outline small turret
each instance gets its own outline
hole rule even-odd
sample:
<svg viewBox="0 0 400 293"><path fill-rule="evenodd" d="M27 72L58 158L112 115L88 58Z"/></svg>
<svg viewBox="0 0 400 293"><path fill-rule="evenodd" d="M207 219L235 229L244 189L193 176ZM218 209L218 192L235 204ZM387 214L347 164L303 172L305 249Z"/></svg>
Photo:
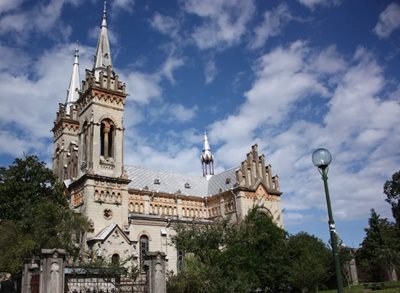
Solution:
<svg viewBox="0 0 400 293"><path fill-rule="evenodd" d="M213 165L214 161L214 157L211 151L211 150L206 132L205 131L203 142L204 140L203 152L202 150L201 160L203 172L203 176L207 178L207 179L214 175L214 169Z"/></svg>

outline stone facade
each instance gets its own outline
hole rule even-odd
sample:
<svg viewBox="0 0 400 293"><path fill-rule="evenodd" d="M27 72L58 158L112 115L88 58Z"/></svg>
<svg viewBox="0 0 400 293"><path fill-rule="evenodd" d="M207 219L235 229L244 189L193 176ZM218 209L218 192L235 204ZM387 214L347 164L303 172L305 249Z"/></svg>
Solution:
<svg viewBox="0 0 400 293"><path fill-rule="evenodd" d="M282 227L279 184L279 177L273 175L271 166L267 165L264 155L258 153L258 146L254 145L238 167L213 175L213 169L206 165L213 162L213 157L205 134L207 160L203 160L203 175L199 164L199 176L193 176L124 165L124 134L125 130L123 125L124 107L127 96L125 85L113 70L110 58L106 67L97 68L87 69L77 99L60 105L52 131L54 144L53 167L54 172L65 185L70 202L71 208L87 216L91 223L90 230L79 239L83 248L99 257L117 257L123 260L132 256L136 263L141 264L147 251L159 251L167 260L166 270L178 271L178 253L171 243L171 238L174 234L173 227L175 223L197 221L207 223L221 217L229 217L236 222L246 216L247 211L256 205L262 206L266 214L273 218L278 225ZM100 41L108 41L107 30L104 12L96 58L110 57L109 52L102 52L101 47L109 50L109 46L101 46Z"/></svg>

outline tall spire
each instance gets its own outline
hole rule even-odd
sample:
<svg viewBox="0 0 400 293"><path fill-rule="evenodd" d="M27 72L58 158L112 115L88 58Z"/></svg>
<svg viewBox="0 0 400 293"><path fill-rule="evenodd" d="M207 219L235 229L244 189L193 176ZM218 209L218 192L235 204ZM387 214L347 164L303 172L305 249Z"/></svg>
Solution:
<svg viewBox="0 0 400 293"><path fill-rule="evenodd" d="M107 67L110 66L112 67L111 52L110 48L108 32L107 28L106 1L104 1L104 6L102 20L96 52L94 66L94 68L96 76L98 76L98 72L102 71L106 72Z"/></svg>
<svg viewBox="0 0 400 293"><path fill-rule="evenodd" d="M202 156L201 154L201 159L203 171L203 176L207 178L207 179L213 175L214 175L214 170L213 165L214 161L214 157L212 154L208 139L206 132L204 132L204 136L203 143L204 141Z"/></svg>
<svg viewBox="0 0 400 293"><path fill-rule="evenodd" d="M78 100L79 96L80 86L79 65L79 51L76 47L75 52L75 60L74 60L72 73L69 85L67 92L66 105L66 113L70 115L70 109L73 104Z"/></svg>

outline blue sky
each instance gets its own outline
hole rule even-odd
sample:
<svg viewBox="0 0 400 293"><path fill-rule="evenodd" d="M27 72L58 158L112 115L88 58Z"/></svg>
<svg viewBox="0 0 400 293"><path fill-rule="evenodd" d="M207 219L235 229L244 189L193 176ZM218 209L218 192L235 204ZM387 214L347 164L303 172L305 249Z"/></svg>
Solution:
<svg viewBox="0 0 400 293"><path fill-rule="evenodd" d="M200 155L202 147L202 134L206 129L216 159L215 167L219 171L239 165L253 144L257 143L280 180L285 227L291 234L303 230L316 235L325 241L329 239L323 186L319 174L311 162L311 151L322 146L328 148L334 156L329 175L332 202L338 232L347 245L356 246L362 241L371 207L383 216L391 218L390 207L384 200L383 184L400 167L400 86L400 2L364 0L342 1L338 0L258 1L246 0L158 1L110 0L108 4L108 24L114 69L126 83L129 92L125 116L125 164L201 175ZM72 68L74 49L79 41L81 79L85 68L91 68L104 4L98 0L52 0L48 1L2 0L0 6L0 143L0 164L7 167L15 157L25 154L36 154L47 163L51 161L52 148L50 131L60 102L64 102Z"/></svg>

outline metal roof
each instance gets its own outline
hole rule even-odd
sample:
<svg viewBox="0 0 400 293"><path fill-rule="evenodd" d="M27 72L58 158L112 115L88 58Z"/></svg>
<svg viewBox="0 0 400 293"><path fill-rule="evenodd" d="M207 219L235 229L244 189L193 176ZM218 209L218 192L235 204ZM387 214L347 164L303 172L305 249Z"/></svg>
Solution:
<svg viewBox="0 0 400 293"><path fill-rule="evenodd" d="M180 194L189 196L202 197L213 195L227 190L233 188L236 183L235 169L228 170L213 176L208 180L202 176L185 175L169 171L156 170L133 166L125 166L128 177L131 181L129 184L129 189L146 190L171 194Z"/></svg>

